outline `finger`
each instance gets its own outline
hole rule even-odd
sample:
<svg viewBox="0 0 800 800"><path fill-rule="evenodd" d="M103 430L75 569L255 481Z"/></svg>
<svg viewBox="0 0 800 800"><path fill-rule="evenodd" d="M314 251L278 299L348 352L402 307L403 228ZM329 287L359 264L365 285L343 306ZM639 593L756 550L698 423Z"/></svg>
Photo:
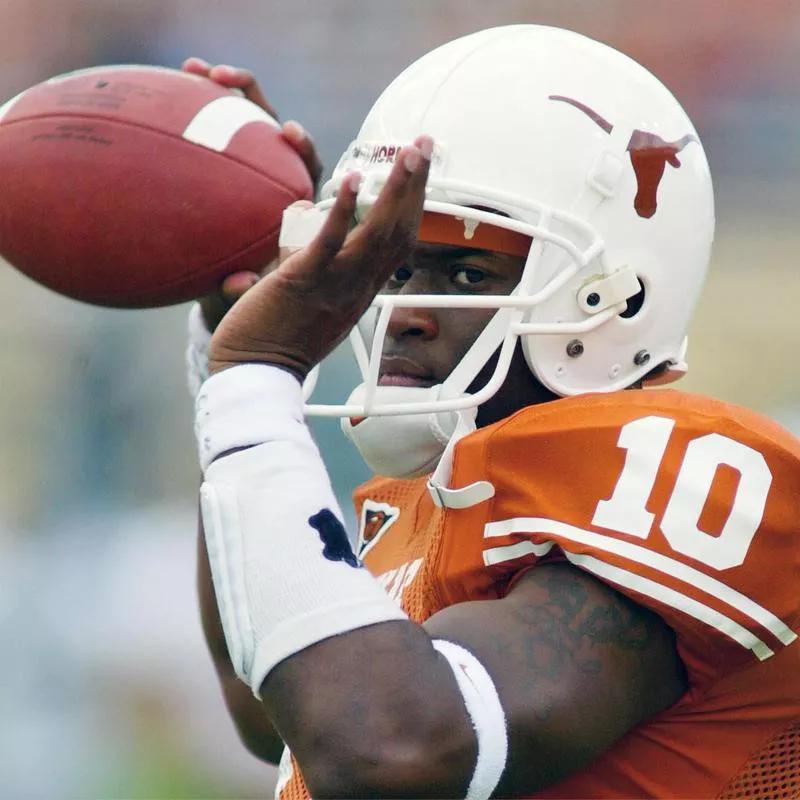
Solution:
<svg viewBox="0 0 800 800"><path fill-rule="evenodd" d="M206 326L209 331L213 332L227 312L236 301L259 281L259 274L247 271L239 271L228 276L224 279L218 290L199 299L199 303Z"/></svg>
<svg viewBox="0 0 800 800"><path fill-rule="evenodd" d="M401 149L384 186L363 223L353 233L347 247L349 252L351 243L355 250L380 250L380 255L376 252L371 255L384 262L389 275L397 258L404 258L416 242L417 230L425 198L425 189L432 153L433 143L430 137L419 137L415 144Z"/></svg>
<svg viewBox="0 0 800 800"><path fill-rule="evenodd" d="M315 269L328 267L342 248L353 225L356 206L356 200L361 181L361 175L357 172L350 172L344 179L338 190L335 201L329 212L321 229L308 246L297 254L297 258L302 258L305 267ZM286 263L289 264L294 258L290 258Z"/></svg>
<svg viewBox="0 0 800 800"><path fill-rule="evenodd" d="M232 88L243 88L255 79L251 71L243 68L234 67L226 64L218 64L211 67L209 77L216 82Z"/></svg>
<svg viewBox="0 0 800 800"><path fill-rule="evenodd" d="M340 258L346 263L350 261L367 265L368 269L363 274L374 290L378 291L395 269L409 256L416 244L418 227L425 199L425 189L432 153L433 143L430 137L421 137L412 145L401 149L384 186L363 223L353 232L342 250Z"/></svg>
<svg viewBox="0 0 800 800"><path fill-rule="evenodd" d="M234 302L259 281L259 274L247 271L240 271L232 274L226 277L221 286L221 295L230 303Z"/></svg>
<svg viewBox="0 0 800 800"><path fill-rule="evenodd" d="M241 87L246 98L263 109L277 121L281 121L279 115L275 107L267 100L254 76L245 86Z"/></svg>
<svg viewBox="0 0 800 800"><path fill-rule="evenodd" d="M426 195L426 189L433 157L434 143L432 137L425 135L417 137L414 144L418 148L421 158L418 169L411 175L409 183L409 203L415 219L415 235L422 213Z"/></svg>
<svg viewBox="0 0 800 800"><path fill-rule="evenodd" d="M241 90L246 98L268 112L276 120L280 120L277 111L266 99L251 71L243 68L237 68L226 64L213 66L209 74L210 78L224 86Z"/></svg>
<svg viewBox="0 0 800 800"><path fill-rule="evenodd" d="M181 66L181 70L186 72L204 77L208 77L210 71L212 67L208 62L203 59L196 57L190 57L185 60Z"/></svg>
<svg viewBox="0 0 800 800"><path fill-rule="evenodd" d="M411 145L403 147L398 154L384 186L372 207L368 216L373 225L383 226L386 219L415 213L421 210L433 149L433 140L427 136L421 136Z"/></svg>
<svg viewBox="0 0 800 800"><path fill-rule="evenodd" d="M316 192L323 170L323 166L318 154L313 140L300 123L291 120L284 123L282 130L284 137L301 157L312 180Z"/></svg>
<svg viewBox="0 0 800 800"><path fill-rule="evenodd" d="M409 166L408 158L404 162L404 166L411 174L411 189L412 193L417 194L424 188L427 182L434 150L434 142L431 136L425 135L419 135L414 142L414 146L418 150L421 161L414 161L414 167Z"/></svg>

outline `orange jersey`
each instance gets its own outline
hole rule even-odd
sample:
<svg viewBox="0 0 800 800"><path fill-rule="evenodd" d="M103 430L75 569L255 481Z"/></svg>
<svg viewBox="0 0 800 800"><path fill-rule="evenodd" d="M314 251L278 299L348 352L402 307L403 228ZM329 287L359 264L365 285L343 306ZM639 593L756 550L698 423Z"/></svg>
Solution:
<svg viewBox="0 0 800 800"><path fill-rule="evenodd" d="M630 731L589 767L536 796L555 798L800 798L800 646L796 643L800 617L800 441L761 415L711 399L672 391L647 390L566 398L523 410L505 420L468 435L456 445L450 486L456 488L487 480L496 488L493 498L465 509L437 509L423 479L405 481L376 478L358 489L355 503L360 516L359 555L414 621L421 622L443 608L459 602L503 597L518 574L547 559L567 560L659 614L675 632L677 646L688 675L689 689L677 704ZM287 799L302 796L302 783L295 771L282 796Z"/></svg>

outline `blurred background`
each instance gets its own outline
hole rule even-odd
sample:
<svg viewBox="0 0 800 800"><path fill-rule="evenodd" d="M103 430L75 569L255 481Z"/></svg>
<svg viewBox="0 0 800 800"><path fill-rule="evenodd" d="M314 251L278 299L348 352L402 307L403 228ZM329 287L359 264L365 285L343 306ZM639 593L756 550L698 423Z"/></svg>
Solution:
<svg viewBox="0 0 800 800"><path fill-rule="evenodd" d="M275 773L246 754L227 718L200 632L195 600L195 501L198 479L183 361L186 308L130 312L95 309L55 296L0 263L0 798L193 798L269 796ZM691 373L682 386L752 407L800 432L798 215L800 192L800 4L792 0L701 2L684 0L336 0L0 0L0 102L53 74L102 63L147 63L178 66L189 54L252 68L284 119L297 118L311 131L330 170L379 92L409 62L441 42L484 27L514 22L539 22L571 28L617 46L658 74L683 102L704 140L715 179L719 226L710 279L690 337ZM365 470L333 424L317 429L343 501Z"/></svg>

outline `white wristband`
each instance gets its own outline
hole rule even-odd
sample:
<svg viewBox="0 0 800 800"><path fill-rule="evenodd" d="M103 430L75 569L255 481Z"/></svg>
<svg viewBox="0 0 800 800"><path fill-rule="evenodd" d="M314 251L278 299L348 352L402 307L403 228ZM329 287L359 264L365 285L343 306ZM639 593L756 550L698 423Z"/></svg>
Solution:
<svg viewBox="0 0 800 800"><path fill-rule="evenodd" d="M278 367L264 364L243 364L225 370L212 376L203 384L196 401L195 431L201 468L205 471L211 462L225 452L266 442L283 440L302 441L311 438L304 421L301 383L294 376Z"/></svg>
<svg viewBox="0 0 800 800"><path fill-rule="evenodd" d="M446 640L434 639L433 646L448 662L453 672L475 732L477 741L477 755L475 767L466 796L466 800L488 800L495 790L502 776L507 761L508 745L506 718L494 682L486 669L476 657L466 648Z"/></svg>
<svg viewBox="0 0 800 800"><path fill-rule="evenodd" d="M210 565L219 609L231 659L236 672L257 694L270 669L291 655L329 637L379 622L408 619L353 554L325 467L303 418L301 385L293 376L274 366L242 364L209 378L198 397L196 426L205 478L201 491L201 507ZM221 458L217 457L232 448L256 445Z"/></svg>

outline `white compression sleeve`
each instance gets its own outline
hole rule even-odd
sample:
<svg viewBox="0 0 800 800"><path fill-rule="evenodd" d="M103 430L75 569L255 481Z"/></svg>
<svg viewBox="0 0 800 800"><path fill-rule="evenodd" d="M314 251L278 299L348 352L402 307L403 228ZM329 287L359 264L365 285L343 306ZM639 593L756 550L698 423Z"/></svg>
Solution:
<svg viewBox="0 0 800 800"><path fill-rule="evenodd" d="M224 371L206 380L197 399L196 432L205 479L201 491L201 505L212 576L228 648L236 672L257 694L266 675L282 660L326 638L383 621L408 619L353 554L327 472L303 418L301 385L290 373L268 365L242 365ZM218 458L223 453L238 447L250 448Z"/></svg>
<svg viewBox="0 0 800 800"><path fill-rule="evenodd" d="M187 387L193 400L196 399L202 385L208 377L208 351L212 335L208 330L202 315L200 304L196 302L190 306L187 322L187 330L188 336L185 354L187 373Z"/></svg>

